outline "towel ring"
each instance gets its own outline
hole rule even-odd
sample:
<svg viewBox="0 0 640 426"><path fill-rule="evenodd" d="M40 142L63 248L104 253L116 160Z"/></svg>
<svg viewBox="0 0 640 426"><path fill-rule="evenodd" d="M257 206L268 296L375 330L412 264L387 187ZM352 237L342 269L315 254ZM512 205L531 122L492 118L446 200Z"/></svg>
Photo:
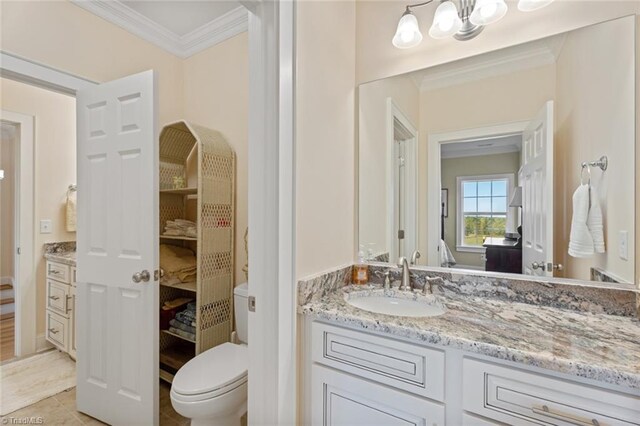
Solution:
<svg viewBox="0 0 640 426"><path fill-rule="evenodd" d="M583 165L582 166L580 174L580 182L583 186L584 184L584 172L585 168L587 170L588 180L587 182L590 187L591 183L591 168L589 164L585 162L581 164Z"/></svg>

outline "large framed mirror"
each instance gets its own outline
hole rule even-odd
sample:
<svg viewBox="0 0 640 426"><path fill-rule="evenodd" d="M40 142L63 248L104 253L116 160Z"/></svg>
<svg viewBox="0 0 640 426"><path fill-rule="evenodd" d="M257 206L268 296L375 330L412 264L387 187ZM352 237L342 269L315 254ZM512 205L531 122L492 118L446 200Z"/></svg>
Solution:
<svg viewBox="0 0 640 426"><path fill-rule="evenodd" d="M413 264L434 267L633 284L635 273L635 171L636 18L630 16L418 71L363 84L358 88L359 122L359 251L369 261L397 263L399 257L407 257Z"/></svg>

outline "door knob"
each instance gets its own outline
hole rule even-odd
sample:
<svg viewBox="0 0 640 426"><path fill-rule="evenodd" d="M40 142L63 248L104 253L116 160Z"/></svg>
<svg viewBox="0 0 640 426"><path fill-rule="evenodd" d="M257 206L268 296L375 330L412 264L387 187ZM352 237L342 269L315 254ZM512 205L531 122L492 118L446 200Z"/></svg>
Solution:
<svg viewBox="0 0 640 426"><path fill-rule="evenodd" d="M532 269L535 270L540 269L543 271L547 270L546 269L546 264L543 262L533 262L531 265Z"/></svg>
<svg viewBox="0 0 640 426"><path fill-rule="evenodd" d="M133 282L137 283L144 282L148 282L150 279L150 274L148 270L143 270L143 271L133 274L132 278Z"/></svg>

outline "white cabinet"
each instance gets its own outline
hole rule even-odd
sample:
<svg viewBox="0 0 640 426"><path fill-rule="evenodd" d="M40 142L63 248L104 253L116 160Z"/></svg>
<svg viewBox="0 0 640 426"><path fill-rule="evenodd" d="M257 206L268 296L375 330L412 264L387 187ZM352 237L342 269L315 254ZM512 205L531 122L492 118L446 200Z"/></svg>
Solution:
<svg viewBox="0 0 640 426"><path fill-rule="evenodd" d="M640 399L631 395L626 395L525 371L519 369L471 359L463 359L463 406L465 410L492 419L516 425L554 424L559 425L619 425L624 426L640 424Z"/></svg>
<svg viewBox="0 0 640 426"><path fill-rule="evenodd" d="M448 347L440 348L316 321L306 317L303 338L305 367L302 374L304 409L302 415L305 423L328 426L353 425L444 425L483 426L496 425L621 426L640 425L640 392L576 377L572 378L547 370L470 353Z"/></svg>
<svg viewBox="0 0 640 426"><path fill-rule="evenodd" d="M313 408L312 413L313 424L330 426L345 425L417 425L444 426L444 405L405 393L318 365L314 365L312 375L313 388L312 393Z"/></svg>
<svg viewBox="0 0 640 426"><path fill-rule="evenodd" d="M47 261L46 266L46 331L45 336L47 340L61 350L69 353L75 360L75 267L71 267L67 265L51 261Z"/></svg>

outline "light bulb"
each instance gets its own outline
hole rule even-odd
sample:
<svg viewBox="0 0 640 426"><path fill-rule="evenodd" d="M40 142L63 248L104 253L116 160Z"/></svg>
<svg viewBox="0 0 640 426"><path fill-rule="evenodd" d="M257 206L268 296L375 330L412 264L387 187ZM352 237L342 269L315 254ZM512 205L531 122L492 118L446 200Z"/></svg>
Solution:
<svg viewBox="0 0 640 426"><path fill-rule="evenodd" d="M437 39L443 38L454 35L456 33L460 30L463 24L458 14L458 10L453 2L448 0L444 0L438 7L435 13L433 22L429 32L430 36Z"/></svg>
<svg viewBox="0 0 640 426"><path fill-rule="evenodd" d="M416 17L408 10L403 15L398 23L397 30L392 42L395 47L402 49L410 48L416 46L421 42L423 37L420 31Z"/></svg>
<svg viewBox="0 0 640 426"><path fill-rule="evenodd" d="M480 13L483 18L489 18L494 15L497 9L497 7L495 3L489 3L480 9Z"/></svg>
<svg viewBox="0 0 640 426"><path fill-rule="evenodd" d="M477 0L474 8L469 18L470 22L475 25L484 26L498 21L507 13L507 6L504 0Z"/></svg>
<svg viewBox="0 0 640 426"><path fill-rule="evenodd" d="M440 30L444 32L448 32L452 28L454 24L454 20L450 18L445 18L440 21L438 27L439 25Z"/></svg>

